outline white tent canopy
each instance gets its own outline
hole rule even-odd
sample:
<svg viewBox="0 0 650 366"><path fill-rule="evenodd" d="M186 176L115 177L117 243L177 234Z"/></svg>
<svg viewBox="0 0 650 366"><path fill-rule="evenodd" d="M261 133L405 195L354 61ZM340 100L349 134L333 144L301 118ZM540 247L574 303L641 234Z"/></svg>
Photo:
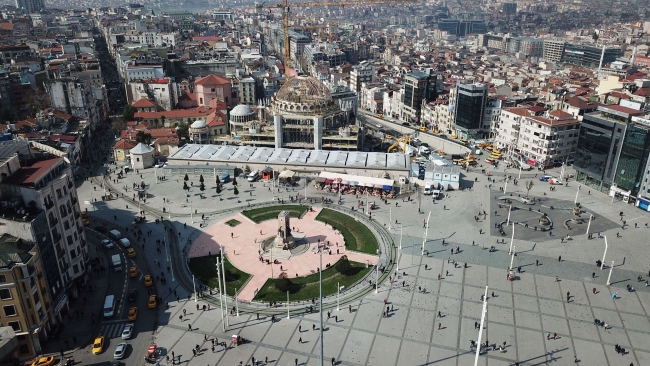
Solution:
<svg viewBox="0 0 650 366"><path fill-rule="evenodd" d="M278 176L278 179L291 180L295 177L296 173L294 171L288 170L284 170L286 171L282 171Z"/></svg>
<svg viewBox="0 0 650 366"><path fill-rule="evenodd" d="M345 174L329 172L321 172L318 176L327 179L335 180L339 178L343 181L354 182L358 182L358 186L364 186L373 187L377 185L394 187L394 181L389 179L370 177Z"/></svg>

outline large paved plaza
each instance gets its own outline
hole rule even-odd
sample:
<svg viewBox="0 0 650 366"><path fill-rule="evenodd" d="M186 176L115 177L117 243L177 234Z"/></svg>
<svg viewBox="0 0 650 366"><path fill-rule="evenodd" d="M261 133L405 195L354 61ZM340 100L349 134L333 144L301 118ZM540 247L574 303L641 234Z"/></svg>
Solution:
<svg viewBox="0 0 650 366"><path fill-rule="evenodd" d="M472 190L446 192L442 199L434 203L431 197L413 194L410 200L389 200L387 205L375 199L379 207L371 216L389 231L396 246L402 246L397 279L394 270L379 287L377 294L369 287L362 297L346 296L337 312L335 296L329 296L324 303L332 318L325 316L324 349L327 363L333 356L340 365L471 365L475 361L470 341L479 339L474 324L481 319L482 295L488 286L486 328L482 341L507 346L503 352L491 350L479 358L480 365L523 365L572 364L575 357L585 365L650 365L650 317L650 293L637 276L647 280L650 261L645 247L649 214L572 182L551 192L547 183L540 182L533 171L522 175L519 186L508 184L506 194L525 195L524 181L530 179L536 182L529 195L541 199L528 210L512 210L510 220L522 223L515 230L513 267L523 269L514 282L506 279L509 264L510 228L503 237L493 225L506 220L508 211L498 207L503 170L491 187L480 171L468 173L467 181L473 184ZM320 351L318 314L305 313L306 304L292 304L290 320L283 304L275 310L262 305L239 305L240 316L232 316L224 332L217 297L198 298L198 305L211 303L211 311L197 311L194 300L187 301L187 289L178 278L190 276L186 266L173 266L175 279L167 283L181 298L178 302L165 287L158 288L171 308L160 310L154 334L157 343L189 365L223 365L252 364L252 357L277 365L318 364ZM215 237L228 249L237 245L235 236L243 238L253 251L257 229L251 222L224 232L220 225L249 205L306 195L304 187L270 192L267 183L240 182L240 194L236 198L229 184L218 200L211 179L206 179L205 199L199 198L198 177L190 177L195 186L186 198L181 176L167 176L168 180L155 183L153 168L138 174L130 174L116 185L119 193L144 179L149 188L147 207L168 212L163 217L174 223L180 252L169 255L186 257L191 245L205 236ZM128 226L137 207L120 199L98 203L93 214ZM590 228L595 239L586 239L586 223L568 223L576 193L584 211L595 216ZM523 227L537 221L536 209L547 212L555 224L551 234ZM211 350L211 338L229 342L231 334L239 334L252 341L242 346ZM595 238L598 231L609 240L605 263L614 265L609 287L606 283L610 268L596 269L595 261L603 258L604 238ZM92 184L87 183L78 189L82 200L89 198ZM147 245L149 260L169 258ZM359 198L343 195L344 207L354 206ZM257 250L252 253L247 253L233 258L257 261ZM320 199L323 193L308 186L307 197ZM431 218L426 240L423 224L431 211ZM619 343L627 352L620 356L613 348ZM606 322L609 328L594 325L595 317ZM193 356L191 348L199 344L204 351ZM390 308L388 316L383 318L384 300ZM638 291L628 292L624 287L630 283ZM271 324L269 313L280 319ZM187 316L178 319L184 308ZM563 241L567 233L573 240ZM166 233L155 232L157 238Z"/></svg>

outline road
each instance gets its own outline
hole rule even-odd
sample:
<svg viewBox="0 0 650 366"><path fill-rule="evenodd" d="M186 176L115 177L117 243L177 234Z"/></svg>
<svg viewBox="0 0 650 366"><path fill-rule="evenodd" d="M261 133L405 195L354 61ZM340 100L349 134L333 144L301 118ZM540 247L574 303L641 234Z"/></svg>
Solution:
<svg viewBox="0 0 650 366"><path fill-rule="evenodd" d="M124 247L112 240L115 246L111 249L104 249L103 253L108 264L106 274L109 279L106 295L111 294L116 297L116 310L114 316L109 319L101 319L98 336L103 335L105 339L104 352L98 355L93 355L88 346L82 351L75 354L76 360L86 364L94 364L113 361L113 354L116 347L122 341L121 334L125 325L130 322L127 319L129 309L134 306L138 308L138 313L132 338L124 341L129 344L126 355L122 361L128 364L133 364L138 361L138 357L144 357L140 350L146 349L151 342L156 318L157 309L149 309L147 305L148 299L147 289L144 285L143 279L147 266L138 246L134 247L136 254L136 258L128 258ZM103 222L90 217L91 225L85 228L88 242L101 248L101 241L108 238L92 229ZM115 254L119 254L122 259L122 269L116 272L112 268L110 257ZM135 302L128 302L127 294L130 289L138 290L138 296ZM129 278L128 271L131 266L138 267L138 277ZM110 224L107 229L113 229ZM138 351L134 355L134 350Z"/></svg>

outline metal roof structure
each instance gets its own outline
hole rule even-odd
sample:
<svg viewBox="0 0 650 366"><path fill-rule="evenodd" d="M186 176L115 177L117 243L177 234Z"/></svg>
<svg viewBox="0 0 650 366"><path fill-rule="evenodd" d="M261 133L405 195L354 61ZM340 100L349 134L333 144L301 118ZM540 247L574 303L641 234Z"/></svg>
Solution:
<svg viewBox="0 0 650 366"><path fill-rule="evenodd" d="M224 145L209 145L187 144L167 158L176 162L187 161L213 162L218 164L229 163L247 163L285 165L300 167L339 167L355 169L394 170L409 171L410 161L409 157L401 153L390 153L370 152L293 149Z"/></svg>

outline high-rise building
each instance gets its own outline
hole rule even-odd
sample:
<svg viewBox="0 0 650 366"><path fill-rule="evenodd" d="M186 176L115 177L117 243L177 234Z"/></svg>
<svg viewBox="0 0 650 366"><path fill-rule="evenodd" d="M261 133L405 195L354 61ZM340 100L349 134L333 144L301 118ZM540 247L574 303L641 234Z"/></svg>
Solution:
<svg viewBox="0 0 650 366"><path fill-rule="evenodd" d="M574 167L576 171L576 180L600 191L612 194L621 193L628 196L634 192L638 191L641 181L640 175L645 171L645 162L647 162L648 151L642 152L646 147L648 137L641 136L648 131L644 124L632 118L643 116L643 111L633 109L617 105L599 106L595 112L585 114L581 123L574 161ZM621 158L623 158L623 166L619 166ZM627 143L633 145L624 148ZM625 155L621 152L625 150ZM620 184L619 188L615 187Z"/></svg>
<svg viewBox="0 0 650 366"><path fill-rule="evenodd" d="M25 14L35 13L39 12L44 9L44 1L42 0L15 0L15 3L17 8L22 10Z"/></svg>
<svg viewBox="0 0 650 366"><path fill-rule="evenodd" d="M474 137L478 137L484 116L486 106L488 99L488 84L475 83L473 84L465 84L458 80L456 87L456 95L454 107L455 118L454 122L457 136L465 139Z"/></svg>
<svg viewBox="0 0 650 366"><path fill-rule="evenodd" d="M405 80L403 104L402 115L402 120L413 122L419 122L423 101L425 104L436 99L437 93L437 86L439 79L441 82L441 76L430 69L426 69L428 70L409 73L406 74Z"/></svg>
<svg viewBox="0 0 650 366"><path fill-rule="evenodd" d="M622 51L620 47L605 47L604 52L602 46L575 44L567 43L565 46L562 59L562 62L587 67L598 67L602 56L602 65L604 65L616 61L616 59L622 55Z"/></svg>
<svg viewBox="0 0 650 366"><path fill-rule="evenodd" d="M566 42L562 40L552 39L544 39L543 45L543 49L542 58L546 60L551 61L559 62L562 58Z"/></svg>
<svg viewBox="0 0 650 366"><path fill-rule="evenodd" d="M503 3L502 8L503 13L508 15L512 15L516 14L517 10L517 3L513 2L505 2L507 3Z"/></svg>
<svg viewBox="0 0 650 366"><path fill-rule="evenodd" d="M52 108L63 111L80 119L87 120L90 124L93 130L104 118L102 111L107 111L107 102L104 87L97 88L86 82L75 77L65 77L46 81L45 86Z"/></svg>

